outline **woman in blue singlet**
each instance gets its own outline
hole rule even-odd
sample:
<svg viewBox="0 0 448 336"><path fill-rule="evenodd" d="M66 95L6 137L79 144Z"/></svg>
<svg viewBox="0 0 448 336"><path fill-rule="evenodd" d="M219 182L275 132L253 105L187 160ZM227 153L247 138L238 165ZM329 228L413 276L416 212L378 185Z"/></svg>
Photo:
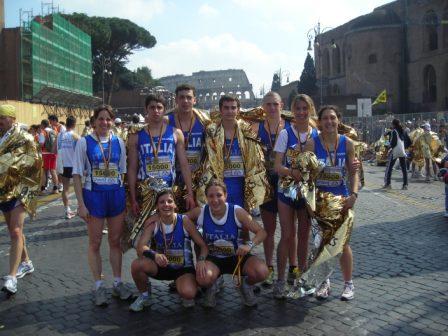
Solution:
<svg viewBox="0 0 448 336"><path fill-rule="evenodd" d="M317 190L328 192L345 197L345 203L343 211L353 208L358 196L358 181L355 160L354 146L352 141L347 137L343 135L338 135L338 126L341 121L341 115L336 106L323 106L318 113L318 118L321 131L320 135L313 140L310 144L313 148L318 160L324 163L325 167L322 173L317 177L316 184ZM354 288L352 279L353 261L352 251L348 242L344 247L340 262L342 272L345 284L343 292L341 296L341 300L351 300L354 296ZM320 299L324 299L328 298L330 291L330 282L328 278L316 292L316 297ZM349 184L346 183L347 177Z"/></svg>
<svg viewBox="0 0 448 336"><path fill-rule="evenodd" d="M253 285L266 279L268 272L266 264L259 258L250 253L253 247L261 243L265 239L266 234L262 227L240 206L226 202L227 194L226 184L212 179L206 188L207 205L201 208L194 209L187 214L197 225L208 247L209 251L206 263L206 271L202 275L197 273L197 281L200 286L207 288L203 304L208 307L213 307L217 304L215 296L220 287L218 277L222 274L233 274L239 264L240 272L243 277L239 288L245 305L250 306L256 305L256 300L253 290ZM241 235L243 228L255 234L252 240L242 243Z"/></svg>
<svg viewBox="0 0 448 336"><path fill-rule="evenodd" d="M124 227L125 193L123 182L123 176L126 172L126 149L123 140L114 135L110 132L114 119L114 115L111 107L103 104L94 110L95 131L79 140L76 145L73 166L73 174L74 186L78 204L78 212L80 217L87 222L89 241L88 258L91 271L95 281L95 305L107 305L106 290L101 279L102 270L100 250L103 226L105 219L108 226L108 239L110 251L110 261L114 277L113 296L117 296L124 300L129 298L132 294L124 285L121 279L122 253L120 241ZM82 186L81 176L85 176L85 182Z"/></svg>
<svg viewBox="0 0 448 336"><path fill-rule="evenodd" d="M277 259L278 279L275 285L273 292L274 297L278 299L285 299L285 273L288 250L295 239L297 234L297 247L298 271L303 272L306 268L308 253L308 246L309 234L311 225L309 216L305 206L305 200L294 201L287 197L279 189L278 196L278 202L279 218L281 229L281 238L278 244L277 255ZM299 179L298 170L291 169L291 159L289 155L289 150L296 150L303 151L309 140L318 135L318 133L313 119L316 115L314 104L311 98L304 94L299 94L292 101L291 108L294 118L290 126L282 130L279 135L274 148L276 154L274 168L279 176L290 176L295 179ZM294 264L292 264L288 273L288 278L293 280L297 275L293 272Z"/></svg>
<svg viewBox="0 0 448 336"><path fill-rule="evenodd" d="M137 245L137 251L139 258L133 261L131 268L132 275L140 294L130 307L130 311L140 311L151 304L148 287L148 276L158 280L175 280L176 288L183 301L185 307L193 306L197 290L196 275L205 277L205 262L208 251L206 244L190 219L186 216L176 213L176 206L172 189L166 189L159 193L156 200L156 210L158 215L147 220L147 225ZM191 239L196 243L200 250L198 258L196 272L194 266ZM155 250L151 250L150 243L153 238L155 242Z"/></svg>

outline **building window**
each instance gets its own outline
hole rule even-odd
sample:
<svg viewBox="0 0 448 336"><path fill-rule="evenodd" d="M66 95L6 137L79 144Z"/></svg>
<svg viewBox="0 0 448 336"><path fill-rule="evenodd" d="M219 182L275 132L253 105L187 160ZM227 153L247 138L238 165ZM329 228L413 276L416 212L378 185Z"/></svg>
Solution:
<svg viewBox="0 0 448 336"><path fill-rule="evenodd" d="M425 15L423 21L423 35L424 51L430 51L438 49L438 17L434 11L430 10Z"/></svg>
<svg viewBox="0 0 448 336"><path fill-rule="evenodd" d="M423 75L423 102L426 103L435 102L437 98L437 92L436 73L434 68L432 65L428 65L424 68Z"/></svg>
<svg viewBox="0 0 448 336"><path fill-rule="evenodd" d="M369 64L373 64L377 63L377 55L375 54L370 54L368 57L368 62Z"/></svg>

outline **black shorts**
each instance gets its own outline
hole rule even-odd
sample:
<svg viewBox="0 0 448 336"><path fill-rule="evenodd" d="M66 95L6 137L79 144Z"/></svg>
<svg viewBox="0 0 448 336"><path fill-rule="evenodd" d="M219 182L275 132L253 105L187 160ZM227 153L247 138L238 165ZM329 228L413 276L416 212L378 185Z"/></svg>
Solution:
<svg viewBox="0 0 448 336"><path fill-rule="evenodd" d="M0 204L0 211L4 212L5 213L12 211L14 208L21 204L22 203L15 198L14 198L9 201L8 201L1 203Z"/></svg>
<svg viewBox="0 0 448 336"><path fill-rule="evenodd" d="M181 276L185 274L191 274L195 275L196 273L194 267L173 268L169 267L165 267L163 268L158 266L158 270L156 275L151 277L158 280L175 280Z"/></svg>
<svg viewBox="0 0 448 336"><path fill-rule="evenodd" d="M66 178L72 178L72 172L73 168L71 167L63 167L63 173L60 175Z"/></svg>
<svg viewBox="0 0 448 336"><path fill-rule="evenodd" d="M269 175L268 178L269 182L271 186L272 195L271 196L271 200L261 205L260 204L260 209L273 213L278 213L278 200L277 202L278 194L278 176L276 175Z"/></svg>
<svg viewBox="0 0 448 336"><path fill-rule="evenodd" d="M207 260L213 262L219 269L221 274L233 274L233 273L238 262L238 256L233 256L221 258L209 255L208 257L207 255ZM249 253L244 256L242 261L241 264L241 269L242 269L248 258L252 256L253 255Z"/></svg>

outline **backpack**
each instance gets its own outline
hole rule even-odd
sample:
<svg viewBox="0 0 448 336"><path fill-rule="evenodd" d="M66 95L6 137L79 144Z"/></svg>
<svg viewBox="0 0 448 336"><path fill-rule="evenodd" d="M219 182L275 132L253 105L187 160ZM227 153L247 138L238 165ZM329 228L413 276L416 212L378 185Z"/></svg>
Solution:
<svg viewBox="0 0 448 336"><path fill-rule="evenodd" d="M53 131L47 131L45 137L44 147L46 151L46 152L55 154L56 152L57 154L56 139L56 133Z"/></svg>

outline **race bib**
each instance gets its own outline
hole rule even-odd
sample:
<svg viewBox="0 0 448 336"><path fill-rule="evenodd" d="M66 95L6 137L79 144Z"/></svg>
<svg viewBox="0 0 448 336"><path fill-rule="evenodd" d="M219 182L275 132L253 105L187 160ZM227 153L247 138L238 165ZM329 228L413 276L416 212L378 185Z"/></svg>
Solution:
<svg viewBox="0 0 448 336"><path fill-rule="evenodd" d="M216 256L223 257L227 257L235 255L235 250L233 245L232 242L231 242L224 240L217 240L213 243L209 245L208 246L209 250L209 254Z"/></svg>
<svg viewBox="0 0 448 336"><path fill-rule="evenodd" d="M323 170L321 174L319 176L316 182L317 187L318 186L325 187L337 187L343 184L343 167L340 167L326 166Z"/></svg>
<svg viewBox="0 0 448 336"><path fill-rule="evenodd" d="M186 153L188 163L192 172L196 170L199 166L200 160L200 152L197 151L187 150Z"/></svg>
<svg viewBox="0 0 448 336"><path fill-rule="evenodd" d="M168 249L165 255L167 259L169 264L177 267L185 265L184 264L184 254L182 250L174 250Z"/></svg>
<svg viewBox="0 0 448 336"><path fill-rule="evenodd" d="M104 163L100 163L98 167L92 169L92 181L96 184L101 185L105 185L118 184L119 182L119 174L117 165L113 163L110 163L107 168L105 164Z"/></svg>
<svg viewBox="0 0 448 336"><path fill-rule="evenodd" d="M224 177L244 177L244 165L241 156L230 156L229 160L225 161L224 164Z"/></svg>
<svg viewBox="0 0 448 336"><path fill-rule="evenodd" d="M170 176L172 168L171 163L168 157L160 157L156 159L147 159L146 162L146 171L150 176L158 178L162 178L166 176Z"/></svg>

